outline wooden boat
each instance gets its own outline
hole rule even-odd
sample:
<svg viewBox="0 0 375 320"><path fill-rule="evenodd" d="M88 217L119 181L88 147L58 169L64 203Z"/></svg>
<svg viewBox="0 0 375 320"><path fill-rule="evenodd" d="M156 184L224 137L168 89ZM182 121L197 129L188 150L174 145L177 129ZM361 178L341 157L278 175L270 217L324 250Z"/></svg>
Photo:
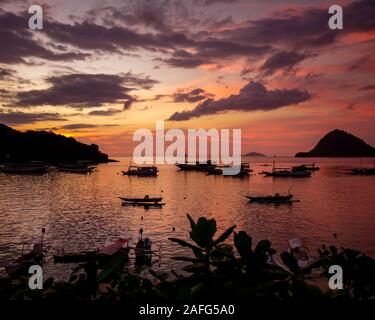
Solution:
<svg viewBox="0 0 375 320"><path fill-rule="evenodd" d="M101 249L83 252L77 253L63 253L59 255L53 255L54 263L76 263L92 261L97 261L100 266L106 263L115 256L119 255L123 255L128 256L129 250L130 250L129 243L129 239L119 238L114 242L109 245L105 246Z"/></svg>
<svg viewBox="0 0 375 320"><path fill-rule="evenodd" d="M302 241L298 238L293 238L288 240L289 244L289 252L296 258L298 266L302 268L307 266L309 262L309 258L308 251L306 244L306 242L302 240Z"/></svg>
<svg viewBox="0 0 375 320"><path fill-rule="evenodd" d="M271 172L264 171L260 173L263 174L267 177L269 176L276 177L287 177L298 178L311 177L311 171L309 170L292 170L288 168L276 168L275 166L275 162L273 162L273 168Z"/></svg>
<svg viewBox="0 0 375 320"><path fill-rule="evenodd" d="M83 163L68 163L64 164L61 164L56 166L57 170L61 172L72 173L79 173L84 174L91 173L93 170L93 168Z"/></svg>
<svg viewBox="0 0 375 320"><path fill-rule="evenodd" d="M320 170L320 168L315 166L315 163L311 164L304 164L297 166L292 167L292 171L316 171Z"/></svg>
<svg viewBox="0 0 375 320"><path fill-rule="evenodd" d="M375 168L352 168L349 173L353 175L375 175Z"/></svg>
<svg viewBox="0 0 375 320"><path fill-rule="evenodd" d="M136 203L140 202L143 203L157 203L162 201L163 197L149 197L149 195L146 195L142 198L136 198L118 197L125 202L129 202Z"/></svg>
<svg viewBox="0 0 375 320"><path fill-rule="evenodd" d="M288 195L281 195L278 193L274 194L276 195L262 196L251 196L245 195L246 198L250 200L250 202L265 203L277 203L275 204L282 203L290 203L292 198L293 198L293 195L289 193Z"/></svg>
<svg viewBox="0 0 375 320"><path fill-rule="evenodd" d="M4 164L4 165L0 167L0 171L4 173L11 174L42 174L47 172L48 170L48 165L43 162L35 161L31 161L33 162L17 163L12 163Z"/></svg>
<svg viewBox="0 0 375 320"><path fill-rule="evenodd" d="M309 171L301 171L283 170L274 170L271 172L264 172L265 177L266 176L279 177L290 177L297 178L302 177L300 178L307 177L311 177L311 172Z"/></svg>
<svg viewBox="0 0 375 320"><path fill-rule="evenodd" d="M157 176L158 170L159 169L155 166L139 166L129 165L128 169L127 171L123 171L121 172L125 175L132 176L138 176L147 177L151 176L153 177Z"/></svg>
<svg viewBox="0 0 375 320"><path fill-rule="evenodd" d="M42 265L44 256L43 245L43 237L45 230L43 227L42 232L42 237L37 239L33 241L32 250L27 253L22 255L10 264L6 265L5 269L7 273L10 277L16 277L20 276L27 275L29 270L30 266L38 264L38 265Z"/></svg>
<svg viewBox="0 0 375 320"><path fill-rule="evenodd" d="M210 170L214 169L216 166L217 165L213 164L211 160L208 160L207 163L201 163L198 161L194 164L189 163L177 164L175 165L183 171L200 171L207 172Z"/></svg>
<svg viewBox="0 0 375 320"><path fill-rule="evenodd" d="M122 205L125 206L142 206L147 209L151 207L161 208L161 207L165 205L165 203L157 202L158 203L148 202L123 202Z"/></svg>
<svg viewBox="0 0 375 320"><path fill-rule="evenodd" d="M254 170L251 170L249 164L247 163L242 163L241 165L240 172L239 172L236 174L231 175L229 174L225 174L225 171L223 171L227 168L229 169L232 167L230 166L217 166L213 168L208 169L207 171L207 175L220 175L236 177L242 177L248 175L250 175L248 174Z"/></svg>

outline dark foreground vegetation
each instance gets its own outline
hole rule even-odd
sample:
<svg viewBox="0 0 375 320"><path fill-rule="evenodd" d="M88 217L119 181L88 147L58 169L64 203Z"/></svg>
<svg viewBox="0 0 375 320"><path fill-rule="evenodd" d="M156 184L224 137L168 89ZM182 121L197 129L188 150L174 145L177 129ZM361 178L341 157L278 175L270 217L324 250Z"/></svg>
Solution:
<svg viewBox="0 0 375 320"><path fill-rule="evenodd" d="M282 264L273 263L268 257L277 255L269 240L263 240L254 245L251 237L244 231L235 232L235 225L216 238L216 220L202 217L196 222L188 215L191 228L190 235L191 242L173 238L168 239L179 245L191 249L191 256L174 257L174 259L186 262L183 275L172 270L170 273L156 273L151 269L146 272L124 271L123 264L115 262L99 273L95 263L82 264L74 270L68 282L56 281L51 278L45 280L43 290L29 290L26 278L16 279L0 278L0 300L70 300L123 301L127 303L155 302L166 303L186 303L212 301L289 301L365 301L375 298L375 260L357 251L351 249L322 246L318 251L318 257L304 268L298 266L296 258L287 251L280 253ZM331 265L340 265L343 269L344 288L340 290L329 290L327 284L330 277L328 270Z"/></svg>

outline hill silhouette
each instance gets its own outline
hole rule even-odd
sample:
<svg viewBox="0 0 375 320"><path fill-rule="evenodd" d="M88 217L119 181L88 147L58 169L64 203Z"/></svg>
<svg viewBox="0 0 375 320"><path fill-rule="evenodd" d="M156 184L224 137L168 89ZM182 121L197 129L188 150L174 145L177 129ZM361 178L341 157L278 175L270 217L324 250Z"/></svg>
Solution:
<svg viewBox="0 0 375 320"><path fill-rule="evenodd" d="M67 161L88 160L99 163L104 162L108 162L108 155L101 152L96 144L89 145L79 142L73 138L69 138L52 132L42 131L34 131L20 132L0 123L0 162L15 162L36 160L47 161L53 163Z"/></svg>
<svg viewBox="0 0 375 320"><path fill-rule="evenodd" d="M295 155L295 157L375 157L375 149L361 139L349 133L339 129L335 129L324 136L317 144L313 149L308 152L300 152Z"/></svg>

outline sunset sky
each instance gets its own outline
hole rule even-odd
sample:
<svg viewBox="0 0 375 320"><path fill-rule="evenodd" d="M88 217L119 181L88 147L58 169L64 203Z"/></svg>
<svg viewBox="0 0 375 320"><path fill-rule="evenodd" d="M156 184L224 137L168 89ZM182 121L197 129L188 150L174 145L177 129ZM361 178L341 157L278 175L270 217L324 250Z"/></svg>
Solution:
<svg viewBox="0 0 375 320"><path fill-rule="evenodd" d="M0 122L20 130L35 129L49 130L76 138L80 141L98 144L103 151L113 156L127 155L132 153L131 141L133 132L139 128L154 128L156 120L165 120L166 128L242 128L243 152L256 151L271 155L292 155L296 152L310 150L325 133L336 128L349 131L375 147L375 1L233 0L156 0L152 1L132 0L77 1L69 0L33 1L0 0ZM28 26L28 7L33 4L40 4L44 10L44 30L30 30ZM328 7L333 4L341 4L344 12L344 30L330 30Z"/></svg>

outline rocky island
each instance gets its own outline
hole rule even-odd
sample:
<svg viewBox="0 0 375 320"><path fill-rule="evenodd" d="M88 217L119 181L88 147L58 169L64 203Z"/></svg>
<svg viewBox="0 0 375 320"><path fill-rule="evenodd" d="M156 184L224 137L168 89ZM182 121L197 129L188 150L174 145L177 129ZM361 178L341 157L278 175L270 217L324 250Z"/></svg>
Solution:
<svg viewBox="0 0 375 320"><path fill-rule="evenodd" d="M9 162L36 161L34 160L44 161L52 163L56 163L64 161L71 161L86 160L99 163L109 162L108 155L101 152L96 144L89 145L82 143L71 137L68 137L48 131L31 131L21 132L0 123L0 163Z"/></svg>
<svg viewBox="0 0 375 320"><path fill-rule="evenodd" d="M300 152L295 155L295 157L375 157L375 148L371 146L365 142L361 139L343 130L335 129L324 136L317 144L313 149L307 152Z"/></svg>

